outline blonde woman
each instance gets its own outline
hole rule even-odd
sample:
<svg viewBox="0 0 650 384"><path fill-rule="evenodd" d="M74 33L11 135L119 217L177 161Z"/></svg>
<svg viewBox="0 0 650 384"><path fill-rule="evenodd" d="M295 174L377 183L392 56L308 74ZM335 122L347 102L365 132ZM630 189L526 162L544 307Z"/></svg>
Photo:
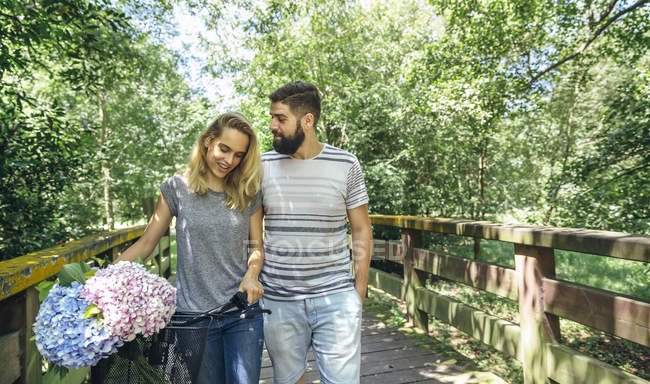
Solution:
<svg viewBox="0 0 650 384"><path fill-rule="evenodd" d="M199 138L194 149L186 172L173 176L160 185L160 193L155 211L142 237L119 257L117 261L146 258L153 250L170 223L172 216L176 217L177 265L176 277L177 295L177 312L203 312L224 304L238 291L246 291L249 303L256 307L263 290L258 278L264 259L262 248L261 169L259 150L255 134L246 118L239 113L225 113L217 118ZM263 342L263 319L261 315L251 319L230 318L212 322L199 378L201 383L258 383Z"/></svg>

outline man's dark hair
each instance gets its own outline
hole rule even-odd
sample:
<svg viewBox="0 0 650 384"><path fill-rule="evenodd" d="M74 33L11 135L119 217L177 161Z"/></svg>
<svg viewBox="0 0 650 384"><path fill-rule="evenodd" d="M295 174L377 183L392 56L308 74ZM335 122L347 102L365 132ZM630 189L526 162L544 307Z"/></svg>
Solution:
<svg viewBox="0 0 650 384"><path fill-rule="evenodd" d="M314 116L314 128L319 119L321 110L321 104L319 92L316 86L310 83L296 81L285 85L272 92L269 96L270 102L280 102L289 106L290 111L297 116L298 119L302 118L305 114L310 113Z"/></svg>

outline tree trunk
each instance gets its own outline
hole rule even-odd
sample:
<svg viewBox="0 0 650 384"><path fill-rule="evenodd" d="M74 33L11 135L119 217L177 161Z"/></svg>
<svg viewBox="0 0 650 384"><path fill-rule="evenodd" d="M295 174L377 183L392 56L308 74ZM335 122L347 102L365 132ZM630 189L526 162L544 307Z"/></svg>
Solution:
<svg viewBox="0 0 650 384"><path fill-rule="evenodd" d="M478 181L479 197L479 208L477 213L483 221L485 218L485 198L484 194L485 188L485 177L486 163L487 153L488 139L486 135L481 142L481 149L479 157Z"/></svg>
<svg viewBox="0 0 650 384"><path fill-rule="evenodd" d="M551 174L549 178L551 185L549 193L548 207L543 220L543 225L549 225L554 211L557 206L557 201L560 190L564 184L564 180L567 170L569 158L573 151L573 131L572 126L574 119L575 110L578 104L578 98L581 84L586 72L583 72L578 79L574 80L575 82L573 93L573 98L570 110L565 123L566 127L563 137L564 144L560 156L561 165L557 183L553 184L553 167L551 170ZM554 158L551 163L552 166L558 161Z"/></svg>
<svg viewBox="0 0 650 384"><path fill-rule="evenodd" d="M106 157L107 155L105 148L110 133L108 125L108 118L106 114L104 97L100 95L99 98L99 113L101 121L101 134L100 138L101 158L101 166L105 214L106 220L106 224L110 230L115 229L113 206L110 191L111 184L110 169L109 163Z"/></svg>

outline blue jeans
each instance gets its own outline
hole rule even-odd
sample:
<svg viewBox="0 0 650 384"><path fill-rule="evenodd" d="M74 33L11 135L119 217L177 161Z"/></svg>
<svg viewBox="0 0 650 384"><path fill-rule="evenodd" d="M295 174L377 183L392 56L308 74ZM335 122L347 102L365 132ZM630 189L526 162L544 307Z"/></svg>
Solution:
<svg viewBox="0 0 650 384"><path fill-rule="evenodd" d="M199 384L235 383L240 384L258 384L261 366L261 358L264 340L263 329L263 318L261 314L252 319L226 318L218 318L213 320L209 330L198 381ZM259 304L255 303L251 308L257 308Z"/></svg>
<svg viewBox="0 0 650 384"><path fill-rule="evenodd" d="M286 301L277 301L262 297L262 306L273 311L271 315L265 315L264 322L266 346L273 365L275 384L293 384L301 377L306 368L306 357L308 349L311 346L320 373L321 383L330 384L352 384L360 382L360 341L362 308L360 298L355 289L302 300Z"/></svg>

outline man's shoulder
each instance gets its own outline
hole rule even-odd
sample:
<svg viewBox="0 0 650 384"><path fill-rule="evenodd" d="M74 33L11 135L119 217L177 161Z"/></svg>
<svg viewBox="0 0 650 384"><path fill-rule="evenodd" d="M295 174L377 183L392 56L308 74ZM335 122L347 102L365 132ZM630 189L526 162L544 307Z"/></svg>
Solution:
<svg viewBox="0 0 650 384"><path fill-rule="evenodd" d="M348 162L350 163L359 162L356 156L350 152L340 148L333 146L329 144L325 144L325 146L320 156L325 159Z"/></svg>
<svg viewBox="0 0 650 384"><path fill-rule="evenodd" d="M287 155L281 154L274 150L271 150L261 155L261 158L262 162L268 162L280 160L285 159L290 159L291 157Z"/></svg>

